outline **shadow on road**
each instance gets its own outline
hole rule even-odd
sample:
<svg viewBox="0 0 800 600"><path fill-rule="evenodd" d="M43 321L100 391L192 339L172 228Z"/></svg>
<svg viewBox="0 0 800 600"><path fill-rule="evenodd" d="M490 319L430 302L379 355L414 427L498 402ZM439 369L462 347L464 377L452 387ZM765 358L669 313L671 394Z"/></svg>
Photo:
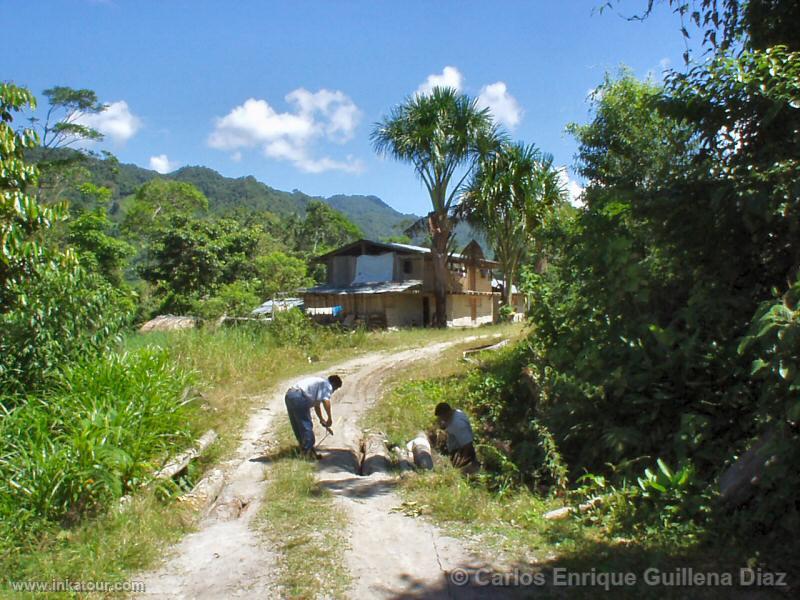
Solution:
<svg viewBox="0 0 800 600"><path fill-rule="evenodd" d="M653 598L658 600L681 599L740 600L761 599L766 600L796 597L794 583L787 578L788 587L772 587L765 585L742 585L740 565L721 565L714 554L698 548L686 553L667 553L647 549L640 546L587 541L580 550L569 556L540 561L535 564L519 563L507 565L499 571L488 565L468 563L450 567L434 585L407 575L403 577L406 588L402 592L382 590L383 597L398 600L453 598L567 598L590 599L606 597L636 600ZM730 583L720 577L727 572ZM701 575L706 578L704 583L699 583ZM624 581L626 574L633 581ZM716 582L713 573L719 578Z"/></svg>
<svg viewBox="0 0 800 600"><path fill-rule="evenodd" d="M383 479L355 476L347 478L321 482L322 487L338 495L353 499L363 499L385 495L390 493L395 490L397 484L394 479Z"/></svg>

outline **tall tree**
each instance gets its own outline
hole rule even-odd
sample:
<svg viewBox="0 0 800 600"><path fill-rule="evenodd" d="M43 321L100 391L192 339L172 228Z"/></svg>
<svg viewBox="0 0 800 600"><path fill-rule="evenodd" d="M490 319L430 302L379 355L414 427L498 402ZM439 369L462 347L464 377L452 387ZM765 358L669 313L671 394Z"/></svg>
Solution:
<svg viewBox="0 0 800 600"><path fill-rule="evenodd" d="M115 226L108 217L108 206L111 196L111 189L99 187L91 183L84 183L79 189L85 209L77 212L76 216L67 225L67 241L77 250L79 260L84 267L99 273L115 286L121 286L123 269L128 258L135 254L134 248L116 235Z"/></svg>
<svg viewBox="0 0 800 600"><path fill-rule="evenodd" d="M30 128L16 133L11 126L15 113L27 106L35 107L35 100L28 90L11 84L0 83L0 389L5 393L28 393L51 378L68 362L102 351L127 320L128 299L126 294L115 289L100 277L81 268L72 248L61 249L53 243L53 226L67 216L64 206L43 206L33 192L37 184L38 168L26 162L25 152L34 148L39 140Z"/></svg>
<svg viewBox="0 0 800 600"><path fill-rule="evenodd" d="M197 299L213 294L221 285L251 279L257 274L253 261L258 244L258 231L254 228L245 229L230 219L209 220L196 218L183 214L172 214L169 219L162 223L150 234L144 260L138 267L141 277L155 288L156 295L161 298L160 311L179 313L190 310Z"/></svg>
<svg viewBox="0 0 800 600"><path fill-rule="evenodd" d="M393 109L388 117L376 125L371 136L376 152L411 164L429 193L432 209L425 222L430 237L434 274L434 293L436 301L435 324L441 327L446 325L446 301L449 276L447 268L448 245L452 237L455 220L453 210L457 204L462 186L472 171L479 157L496 148L500 137L487 109L480 109L475 100L450 88L437 88L429 94L412 96Z"/></svg>
<svg viewBox="0 0 800 600"><path fill-rule="evenodd" d="M363 232L343 214L322 201L312 200L308 205L305 219L301 222L294 222L296 250L300 252L306 252L313 256L325 252L363 237Z"/></svg>
<svg viewBox="0 0 800 600"><path fill-rule="evenodd" d="M532 145L517 144L503 146L500 151L489 155L482 159L463 199L460 211L472 223L484 231L502 266L504 275L503 301L507 306L511 304L512 286L520 264L531 248L536 230L544 220L549 209L564 200L565 192L553 163L552 156L542 153Z"/></svg>
<svg viewBox="0 0 800 600"><path fill-rule="evenodd" d="M143 185L137 190L132 202L126 213L122 223L123 232L133 238L142 238L149 239L174 216L178 215L187 216L199 216L205 214L208 210L208 198L198 189L193 184L156 178Z"/></svg>
<svg viewBox="0 0 800 600"><path fill-rule="evenodd" d="M85 124L81 117L99 114L106 110L107 106L99 101L95 92L89 89L77 89L66 86L55 86L44 90L43 95L48 99L48 107L43 119L30 117L31 124L38 130L41 142L35 156L36 162L41 174L38 189L40 200L46 203L58 201L66 189L86 179L86 171L82 163L90 152L79 145L82 143L103 141L104 135L97 129Z"/></svg>
<svg viewBox="0 0 800 600"><path fill-rule="evenodd" d="M76 89L65 86L57 86L44 90L43 95L49 100L49 107L41 126L41 144L44 149L55 149L72 145L81 141L99 141L103 139L103 134L93 128L82 123L80 118L86 115L101 113L107 109L107 105L100 103L95 92L88 89ZM30 120L34 123L39 122L35 119Z"/></svg>
<svg viewBox="0 0 800 600"><path fill-rule="evenodd" d="M17 132L11 127L15 114L28 106L35 109L36 99L27 89L8 83L0 83L0 308L5 309L10 284L22 282L30 276L35 262L44 252L41 242L42 232L48 229L52 222L63 218L63 207L51 208L41 207L31 192L38 182L38 169L33 165L25 163L24 151L35 147L39 141L37 134L30 128Z"/></svg>

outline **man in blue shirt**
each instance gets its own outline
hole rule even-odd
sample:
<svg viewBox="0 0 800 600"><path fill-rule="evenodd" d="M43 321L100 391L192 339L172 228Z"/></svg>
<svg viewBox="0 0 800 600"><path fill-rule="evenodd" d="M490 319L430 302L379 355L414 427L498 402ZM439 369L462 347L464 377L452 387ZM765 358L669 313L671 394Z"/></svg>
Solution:
<svg viewBox="0 0 800 600"><path fill-rule="evenodd" d="M327 378L317 377L307 377L297 382L286 392L285 401L292 429L303 453L319 459L318 453L314 450L315 440L310 410L313 407L322 426L329 429L332 424L331 405L331 395L342 386L342 379L337 375L332 375ZM322 415L321 406L325 406L326 420Z"/></svg>

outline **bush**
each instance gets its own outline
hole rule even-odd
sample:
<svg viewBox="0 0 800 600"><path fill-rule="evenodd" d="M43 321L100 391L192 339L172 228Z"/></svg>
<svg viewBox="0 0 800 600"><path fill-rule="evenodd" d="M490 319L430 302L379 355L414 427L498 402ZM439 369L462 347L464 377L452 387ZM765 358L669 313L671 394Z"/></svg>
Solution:
<svg viewBox="0 0 800 600"><path fill-rule="evenodd" d="M69 525L78 522L83 516L100 510L142 481L156 467L154 460L190 440L186 405L181 403L182 393L191 379L188 373L177 369L166 351L144 348L129 354L113 354L87 361L65 370L59 381L47 395L29 398L4 414L0 423L0 531L8 542L34 539L37 533L56 524Z"/></svg>
<svg viewBox="0 0 800 600"><path fill-rule="evenodd" d="M711 495L703 491L703 482L697 479L693 467L688 463L673 471L665 462L658 458L653 468L645 468L643 474L637 477L635 485L625 481L615 485L611 480L602 475L587 473L578 480L579 486L571 494L577 503L589 500L595 504L583 517L591 523L604 526L613 534L635 535L669 542L673 544L688 544L696 541L703 527L707 525L712 503Z"/></svg>
<svg viewBox="0 0 800 600"><path fill-rule="evenodd" d="M511 322L515 312L514 306L510 305L502 305L499 310L499 322Z"/></svg>
<svg viewBox="0 0 800 600"><path fill-rule="evenodd" d="M56 380L60 369L71 362L98 355L114 341L133 315L133 298L131 294L114 288L99 275L90 273L79 267L64 267L44 262L25 280L11 282L6 291L7 304L0 316L0 385L6 394L31 393Z"/></svg>
<svg viewBox="0 0 800 600"><path fill-rule="evenodd" d="M260 296L256 292L258 281L238 281L221 285L212 297L204 300L197 301L191 313L206 319L216 319L224 315L233 316L249 316L252 310L261 304Z"/></svg>
<svg viewBox="0 0 800 600"><path fill-rule="evenodd" d="M270 332L278 345L286 346L311 347L318 336L319 330L310 319L303 312L295 308L288 310L274 313L273 319L270 325Z"/></svg>

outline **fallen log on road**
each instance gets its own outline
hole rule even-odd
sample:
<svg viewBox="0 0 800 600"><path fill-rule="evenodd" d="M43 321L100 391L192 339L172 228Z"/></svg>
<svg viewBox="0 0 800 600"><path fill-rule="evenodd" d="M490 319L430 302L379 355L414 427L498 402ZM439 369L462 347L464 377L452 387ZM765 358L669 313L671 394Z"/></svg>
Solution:
<svg viewBox="0 0 800 600"><path fill-rule="evenodd" d="M433 462L430 444L426 436L423 432L420 432L417 437L408 443L407 447L412 453L415 466L420 469L430 470L433 469Z"/></svg>
<svg viewBox="0 0 800 600"><path fill-rule="evenodd" d="M391 462L385 438L381 433L374 432L368 434L364 443L364 459L361 470L361 475L368 476L377 473L388 473L390 468Z"/></svg>

